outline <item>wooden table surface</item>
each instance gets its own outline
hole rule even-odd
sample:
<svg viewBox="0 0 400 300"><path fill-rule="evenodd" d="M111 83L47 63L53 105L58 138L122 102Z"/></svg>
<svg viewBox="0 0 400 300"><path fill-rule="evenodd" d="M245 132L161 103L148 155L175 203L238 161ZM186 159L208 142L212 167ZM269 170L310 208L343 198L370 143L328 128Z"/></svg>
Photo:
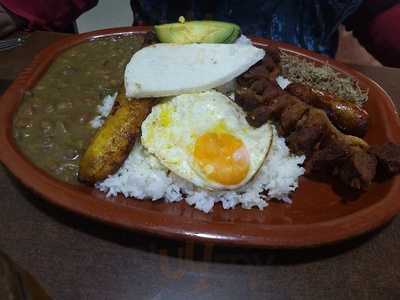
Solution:
<svg viewBox="0 0 400 300"><path fill-rule="evenodd" d="M363 236L337 245L313 249L293 250L273 250L230 248L171 241L112 228L65 211L48 203L34 195L17 181L4 167L0 164L0 250L5 252L16 262L35 277L54 299L257 299L400 299L400 217L396 218L385 227ZM38 32L33 34L24 46L9 52L0 52L0 93L5 89L20 70L29 62L37 51L64 35ZM353 66L383 86L399 108L400 105L400 70L380 67L367 67Z"/></svg>

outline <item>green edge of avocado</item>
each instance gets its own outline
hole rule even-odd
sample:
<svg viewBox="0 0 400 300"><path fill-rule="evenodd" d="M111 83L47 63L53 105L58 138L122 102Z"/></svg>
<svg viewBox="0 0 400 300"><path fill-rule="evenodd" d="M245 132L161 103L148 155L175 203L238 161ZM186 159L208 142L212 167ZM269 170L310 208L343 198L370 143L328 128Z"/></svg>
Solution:
<svg viewBox="0 0 400 300"><path fill-rule="evenodd" d="M240 27L237 25L232 23L217 21L188 21L190 22L178 23L172 23L154 26L158 39L164 43L178 43L182 44L189 43L232 43L237 39L240 34Z"/></svg>

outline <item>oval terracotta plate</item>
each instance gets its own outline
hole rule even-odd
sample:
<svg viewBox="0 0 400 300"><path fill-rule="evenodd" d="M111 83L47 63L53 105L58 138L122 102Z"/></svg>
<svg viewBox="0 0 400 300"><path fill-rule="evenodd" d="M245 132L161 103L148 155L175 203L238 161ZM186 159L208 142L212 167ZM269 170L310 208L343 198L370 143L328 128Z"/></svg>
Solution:
<svg viewBox="0 0 400 300"><path fill-rule="evenodd" d="M396 177L385 182L372 184L368 191L358 196L344 194L333 185L301 177L299 189L293 194L293 204L271 203L263 212L256 209L246 210L239 207L233 210L224 210L217 204L212 213L205 214L184 203L167 204L162 201L153 202L119 197L112 199L106 199L105 195L90 187L70 185L54 179L33 165L17 148L12 137L12 119L25 91L31 89L56 57L67 48L90 39L119 34L143 34L147 28L124 28L121 29L106 30L68 37L52 45L38 54L31 65L20 74L3 96L0 102L0 147L1 160L12 173L28 187L40 194L43 198L57 205L100 221L134 230L172 238L223 243L224 244L269 247L299 247L320 245L346 239L370 230L390 220L399 211L400 177ZM382 143L388 141L400 143L400 123L393 104L389 96L373 81L344 65L320 55L285 44L277 43L261 39L253 39L255 44L262 47L269 44L278 46L283 50L305 57L318 63L327 63L339 71L354 77L359 81L361 88L369 88L369 100L366 108L370 115L370 127L366 140L371 143Z"/></svg>

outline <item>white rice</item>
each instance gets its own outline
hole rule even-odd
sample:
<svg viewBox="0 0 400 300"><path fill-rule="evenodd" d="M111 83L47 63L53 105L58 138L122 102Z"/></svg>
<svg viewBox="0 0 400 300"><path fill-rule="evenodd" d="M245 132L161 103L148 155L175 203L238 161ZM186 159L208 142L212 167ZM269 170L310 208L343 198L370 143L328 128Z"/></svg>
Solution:
<svg viewBox="0 0 400 300"><path fill-rule="evenodd" d="M119 192L126 197L133 197L139 199L149 199L153 201L163 199L167 202L185 201L196 208L206 213L210 212L216 203L221 202L224 209L230 209L240 205L247 210L256 207L261 210L268 205L269 199L275 199L291 203L290 195L298 186L298 177L304 174L304 170L301 166L306 157L291 155L284 139L278 136L274 127L273 142L267 158L258 172L250 182L235 191L212 191L197 187L188 181L174 174L162 165L157 158L149 153L138 141L118 172L103 181L96 183L96 188L106 193L108 197L116 196ZM118 93L104 97L102 105L98 106L99 115L89 122L93 128L100 128L111 111ZM234 82L233 81L220 88L234 100L232 89ZM290 82L286 78L279 76L276 82L284 89ZM246 37L241 35L242 42L246 42Z"/></svg>
<svg viewBox="0 0 400 300"><path fill-rule="evenodd" d="M262 210L272 198L291 203L290 193L298 187L298 177L304 174L304 170L300 165L304 162L305 156L295 156L290 154L283 138L278 137L274 128L274 137L272 147L267 158L259 171L251 181L236 191L212 191L199 188L170 172L153 156L146 151L142 145L138 142L118 172L105 180L96 184L96 188L107 193L108 197L115 196L120 193L127 197L156 200L163 199L168 202L174 202L184 200L189 204L202 211L207 213L211 211L215 203L221 202L224 209L229 209L239 205L247 209L256 207Z"/></svg>
<svg viewBox="0 0 400 300"><path fill-rule="evenodd" d="M105 96L101 105L98 105L97 110L99 114L99 115L90 121L90 125L94 128L100 128L103 124L105 119L110 113L114 104L115 100L117 96L117 92L116 91L113 95L109 95Z"/></svg>
<svg viewBox="0 0 400 300"><path fill-rule="evenodd" d="M276 81L279 86L283 89L287 89L285 88L292 82L286 78L282 76L277 76Z"/></svg>

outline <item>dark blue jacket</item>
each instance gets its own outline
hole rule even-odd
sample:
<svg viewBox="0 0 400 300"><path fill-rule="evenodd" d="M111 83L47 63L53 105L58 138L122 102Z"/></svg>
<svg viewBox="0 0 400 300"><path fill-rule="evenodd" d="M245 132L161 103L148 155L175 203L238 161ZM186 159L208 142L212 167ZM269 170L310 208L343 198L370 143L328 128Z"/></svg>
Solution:
<svg viewBox="0 0 400 300"><path fill-rule="evenodd" d="M179 16L183 15L188 19L213 19L233 22L240 25L243 33L250 36L261 36L276 40L288 42L305 48L333 56L337 48L337 27L362 4L362 0L214 0L188 0L184 1L174 0L133 0L132 3L135 15L135 23L155 24L171 22L176 22Z"/></svg>

